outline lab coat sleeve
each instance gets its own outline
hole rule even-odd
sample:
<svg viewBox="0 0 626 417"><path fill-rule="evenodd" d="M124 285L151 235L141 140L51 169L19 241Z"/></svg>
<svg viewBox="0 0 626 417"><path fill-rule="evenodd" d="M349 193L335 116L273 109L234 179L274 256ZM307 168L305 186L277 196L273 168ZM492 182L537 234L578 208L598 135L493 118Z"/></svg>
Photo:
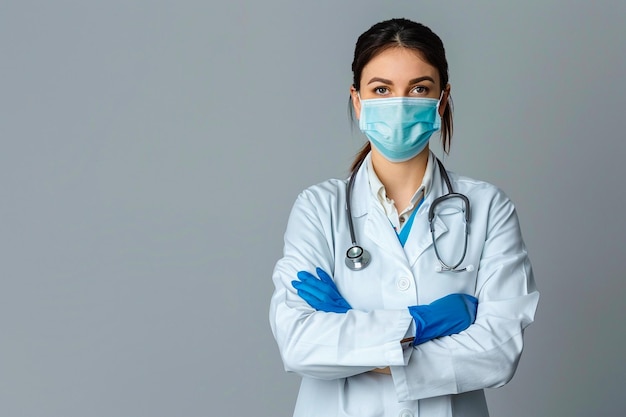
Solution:
<svg viewBox="0 0 626 417"><path fill-rule="evenodd" d="M350 310L344 314L316 311L298 296L291 284L299 270L314 272L317 265L331 274L334 270L334 240L332 223L338 203L332 199L337 193L329 188L323 192L304 191L298 198L292 210L285 235L284 256L276 264L273 275L275 288L270 305L270 323L286 370L318 379L336 379L363 373L374 368L393 365L402 366L406 365L411 350L402 348L400 341L404 338L413 321L407 309L373 311L369 312Z"/></svg>
<svg viewBox="0 0 626 417"><path fill-rule="evenodd" d="M391 368L399 400L412 400L502 386L513 377L522 351L524 330L533 320L539 297L525 246L523 242L514 206L502 192L497 192L489 204L489 218L485 223L485 240L477 275L476 296L479 302L475 323L461 333L433 340L415 347L407 366Z"/></svg>

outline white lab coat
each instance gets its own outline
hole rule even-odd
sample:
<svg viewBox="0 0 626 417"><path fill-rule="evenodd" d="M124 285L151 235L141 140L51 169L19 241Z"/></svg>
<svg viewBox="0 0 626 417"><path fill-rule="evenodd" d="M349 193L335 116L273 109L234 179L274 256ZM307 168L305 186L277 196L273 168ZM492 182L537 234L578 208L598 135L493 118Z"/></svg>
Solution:
<svg viewBox="0 0 626 417"><path fill-rule="evenodd" d="M532 322L539 297L513 204L503 192L487 183L449 173L454 191L465 194L471 202L471 224L467 256L461 266L473 265L475 270L462 272L436 272L437 264L427 218L432 200L448 192L438 169L434 169L432 185L416 215L406 245L402 247L381 206L370 190L364 162L355 177L352 207L354 226L358 243L372 254L371 264L362 271L351 271L344 264L346 250L351 246L346 207L346 180L332 180L310 187L299 195L293 207L285 235L284 257L277 262L273 276L275 288L270 305L270 321L286 370L301 375L302 381L293 417L409 417L488 416L483 388L502 386L512 378L522 351L524 329ZM450 293L473 294L479 301L475 323L461 333L436 339L413 347L403 348L399 341L406 336L412 322L407 306L427 304ZM353 308L344 314L317 312L299 297L291 284L299 270L314 272L320 266L332 276L340 292ZM444 215L456 212L452 201L436 224L436 237L442 258L451 262L459 256L463 245L462 215ZM367 371L388 366L392 376Z"/></svg>

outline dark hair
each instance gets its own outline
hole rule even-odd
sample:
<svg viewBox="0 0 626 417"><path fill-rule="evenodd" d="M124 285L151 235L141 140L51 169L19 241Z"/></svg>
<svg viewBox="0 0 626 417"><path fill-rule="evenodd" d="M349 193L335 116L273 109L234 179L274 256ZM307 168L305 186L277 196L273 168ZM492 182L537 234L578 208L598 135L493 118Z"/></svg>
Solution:
<svg viewBox="0 0 626 417"><path fill-rule="evenodd" d="M438 70L442 91L448 83L448 65L443 44L440 38L426 26L407 19L399 18L377 23L359 37L356 43L352 65L354 88L359 92L362 71L366 64L378 54L391 47L404 47L419 51L427 62L432 65ZM453 130L452 109L452 101L448 95L446 108L442 117L441 135L444 151L448 154ZM369 152L371 148L369 140L357 154L351 166L351 171L355 170ZM352 115L352 106L350 110Z"/></svg>

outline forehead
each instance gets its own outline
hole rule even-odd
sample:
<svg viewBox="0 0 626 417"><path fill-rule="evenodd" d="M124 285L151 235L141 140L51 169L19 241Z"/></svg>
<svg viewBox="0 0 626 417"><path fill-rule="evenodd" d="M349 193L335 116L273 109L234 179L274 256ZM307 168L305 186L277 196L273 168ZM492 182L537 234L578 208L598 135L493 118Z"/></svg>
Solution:
<svg viewBox="0 0 626 417"><path fill-rule="evenodd" d="M361 77L361 81L366 83L372 77L380 77L396 81L408 80L423 76L430 76L439 84L439 75L438 71L434 66L427 62L420 51L414 49L403 47L391 47L374 56L363 68Z"/></svg>

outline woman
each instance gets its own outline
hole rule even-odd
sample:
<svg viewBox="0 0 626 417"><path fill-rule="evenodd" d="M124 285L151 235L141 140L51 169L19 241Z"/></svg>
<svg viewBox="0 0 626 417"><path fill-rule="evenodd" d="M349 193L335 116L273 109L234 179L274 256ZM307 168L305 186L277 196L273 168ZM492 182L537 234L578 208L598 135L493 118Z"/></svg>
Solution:
<svg viewBox="0 0 626 417"><path fill-rule="evenodd" d="M286 370L303 376L294 416L403 416L488 416L483 388L502 386L513 377L522 350L524 329L533 321L538 295L513 204L503 192L489 184L447 172L427 146L432 133L440 129L444 150L448 153L452 131L452 113L447 63L442 42L429 28L404 18L380 22L358 37L352 67L354 79L350 91L351 106L368 141L353 163L350 180L330 180L302 191L292 209L285 236L284 257L277 262L273 277L275 288L270 307L270 321ZM359 248L369 251L362 256Z"/></svg>

